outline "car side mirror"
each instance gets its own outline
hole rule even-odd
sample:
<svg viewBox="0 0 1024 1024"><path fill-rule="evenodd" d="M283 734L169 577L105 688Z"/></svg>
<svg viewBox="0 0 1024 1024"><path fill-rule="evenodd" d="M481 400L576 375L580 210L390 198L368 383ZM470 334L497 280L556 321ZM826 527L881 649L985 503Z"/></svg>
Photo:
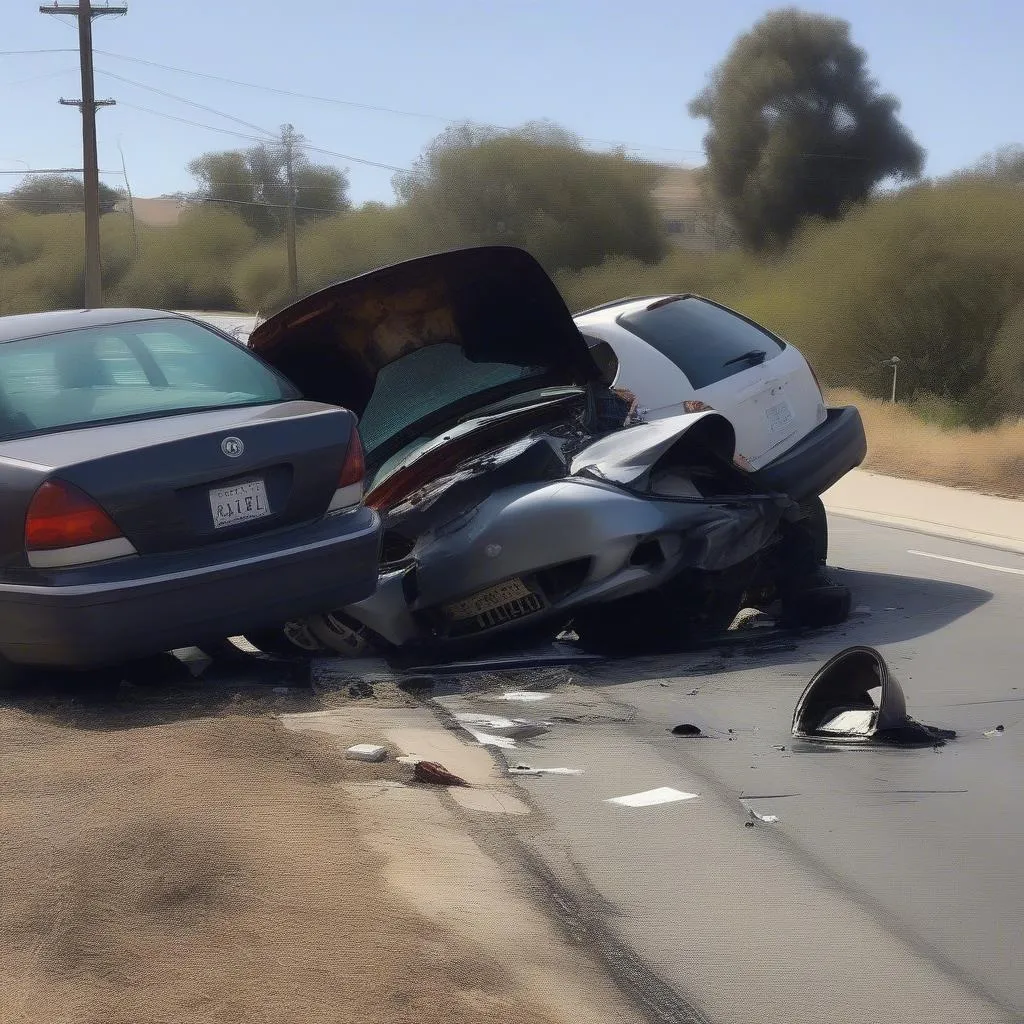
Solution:
<svg viewBox="0 0 1024 1024"><path fill-rule="evenodd" d="M590 354L597 366L601 375L602 382L608 386L613 384L618 373L619 365L618 359L611 345L605 341L598 341L590 346Z"/></svg>

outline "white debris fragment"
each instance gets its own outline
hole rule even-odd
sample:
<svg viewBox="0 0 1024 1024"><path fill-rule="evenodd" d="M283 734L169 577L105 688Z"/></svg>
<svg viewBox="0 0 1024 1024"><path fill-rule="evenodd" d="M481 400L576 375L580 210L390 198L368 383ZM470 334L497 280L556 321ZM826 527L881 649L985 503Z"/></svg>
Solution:
<svg viewBox="0 0 1024 1024"><path fill-rule="evenodd" d="M688 696L696 696L699 692L699 688L694 687L685 694Z"/></svg>
<svg viewBox="0 0 1024 1024"><path fill-rule="evenodd" d="M643 807L672 802L689 800L697 798L699 794L680 791L670 787L660 787L647 791L608 799L604 802L630 807Z"/></svg>
<svg viewBox="0 0 1024 1024"><path fill-rule="evenodd" d="M559 767L553 768L535 768L528 765L519 764L508 768L509 774L515 776L571 775L582 775L584 770L580 769Z"/></svg>
<svg viewBox="0 0 1024 1024"><path fill-rule="evenodd" d="M748 808L748 814L751 822L774 823L779 821L778 815L768 814L763 815L751 808Z"/></svg>
<svg viewBox="0 0 1024 1024"><path fill-rule="evenodd" d="M523 702L533 702L545 700L550 698L550 694L530 691L510 691L503 694L501 699L508 701Z"/></svg>
<svg viewBox="0 0 1024 1024"><path fill-rule="evenodd" d="M515 742L514 738L499 736L481 731L470 726L464 726L465 731L469 733L481 746L492 746L501 749L515 749Z"/></svg>
<svg viewBox="0 0 1024 1024"><path fill-rule="evenodd" d="M504 744L494 744L493 739L500 738L513 741L517 739L527 739L542 735L550 731L549 724L523 719L513 719L476 713L465 712L454 715L459 724L483 743L479 735L487 735L490 745L508 746Z"/></svg>
<svg viewBox="0 0 1024 1024"><path fill-rule="evenodd" d="M367 762L379 762L385 760L387 756L387 752L385 746L365 743L351 746L346 751L346 758Z"/></svg>
<svg viewBox="0 0 1024 1024"><path fill-rule="evenodd" d="M228 638L231 644L244 653L253 654L257 654L261 653L259 649L243 636L236 636Z"/></svg>

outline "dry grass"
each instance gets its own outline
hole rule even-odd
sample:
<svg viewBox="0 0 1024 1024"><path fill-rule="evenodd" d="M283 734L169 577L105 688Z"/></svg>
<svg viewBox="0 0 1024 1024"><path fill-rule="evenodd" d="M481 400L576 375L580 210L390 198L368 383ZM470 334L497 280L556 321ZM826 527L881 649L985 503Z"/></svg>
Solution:
<svg viewBox="0 0 1024 1024"><path fill-rule="evenodd" d="M57 1024L250 1024L341 1024L439 1024L450 1021L546 1023L549 1019L521 1000L508 968L414 911L388 887L379 856L366 847L353 800L339 784L383 769L344 761L329 742L287 732L268 718L236 715L159 723L80 720L0 708L0 967L0 1021Z"/></svg>
<svg viewBox="0 0 1024 1024"><path fill-rule="evenodd" d="M864 468L892 476L926 481L1016 498L1024 497L1024 420L1011 421L990 429L977 431L964 428L948 429L924 421L905 406L888 404L848 391L831 391L828 399L835 404L854 404L860 409L865 424L869 449Z"/></svg>

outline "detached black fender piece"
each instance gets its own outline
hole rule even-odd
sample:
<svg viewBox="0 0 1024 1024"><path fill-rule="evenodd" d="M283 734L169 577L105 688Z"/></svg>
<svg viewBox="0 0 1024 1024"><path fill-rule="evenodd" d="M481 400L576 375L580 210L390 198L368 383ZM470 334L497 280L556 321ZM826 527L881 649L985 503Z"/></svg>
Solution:
<svg viewBox="0 0 1024 1024"><path fill-rule="evenodd" d="M867 453L867 442L862 420L858 408L851 406L828 409L826 420L794 447L766 466L749 475L759 491L785 493L800 502L823 493L849 472L861 464Z"/></svg>
<svg viewBox="0 0 1024 1024"><path fill-rule="evenodd" d="M956 736L955 732L931 727L917 722L908 715L905 696L897 679L893 676L880 652L868 646L854 646L839 652L815 673L796 705L792 726L793 736L833 743L871 742L903 746L940 745ZM870 693L880 688L880 697L876 704Z"/></svg>

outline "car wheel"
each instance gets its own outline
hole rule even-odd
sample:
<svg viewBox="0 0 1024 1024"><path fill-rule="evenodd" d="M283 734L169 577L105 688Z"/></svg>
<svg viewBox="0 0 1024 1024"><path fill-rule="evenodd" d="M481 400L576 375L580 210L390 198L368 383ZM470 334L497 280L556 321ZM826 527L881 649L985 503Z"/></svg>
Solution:
<svg viewBox="0 0 1024 1024"><path fill-rule="evenodd" d="M373 656L380 651L380 639L368 628L338 610L311 616L306 622L313 636L331 652L354 658Z"/></svg>
<svg viewBox="0 0 1024 1024"><path fill-rule="evenodd" d="M781 598L782 611L779 622L785 628L801 628L816 629L839 625L849 618L852 608L852 593L849 587L833 582L822 570L814 578L783 592Z"/></svg>
<svg viewBox="0 0 1024 1024"><path fill-rule="evenodd" d="M664 653L683 649L695 642L726 631L740 610L743 592L733 587L720 590L710 588L688 593L673 587L617 601L596 605L583 609L574 617L573 626L579 638L578 645L589 652L610 655Z"/></svg>
<svg viewBox="0 0 1024 1024"><path fill-rule="evenodd" d="M245 639L259 650L265 653L285 657L294 657L303 653L309 655L323 652L325 648L305 622L289 622L279 629L264 629L245 633Z"/></svg>
<svg viewBox="0 0 1024 1024"><path fill-rule="evenodd" d="M805 528L808 532L810 542L813 548L815 558L817 565L825 565L828 557L829 539L829 533L826 509L820 497L816 496L804 502L801 506L805 514Z"/></svg>

